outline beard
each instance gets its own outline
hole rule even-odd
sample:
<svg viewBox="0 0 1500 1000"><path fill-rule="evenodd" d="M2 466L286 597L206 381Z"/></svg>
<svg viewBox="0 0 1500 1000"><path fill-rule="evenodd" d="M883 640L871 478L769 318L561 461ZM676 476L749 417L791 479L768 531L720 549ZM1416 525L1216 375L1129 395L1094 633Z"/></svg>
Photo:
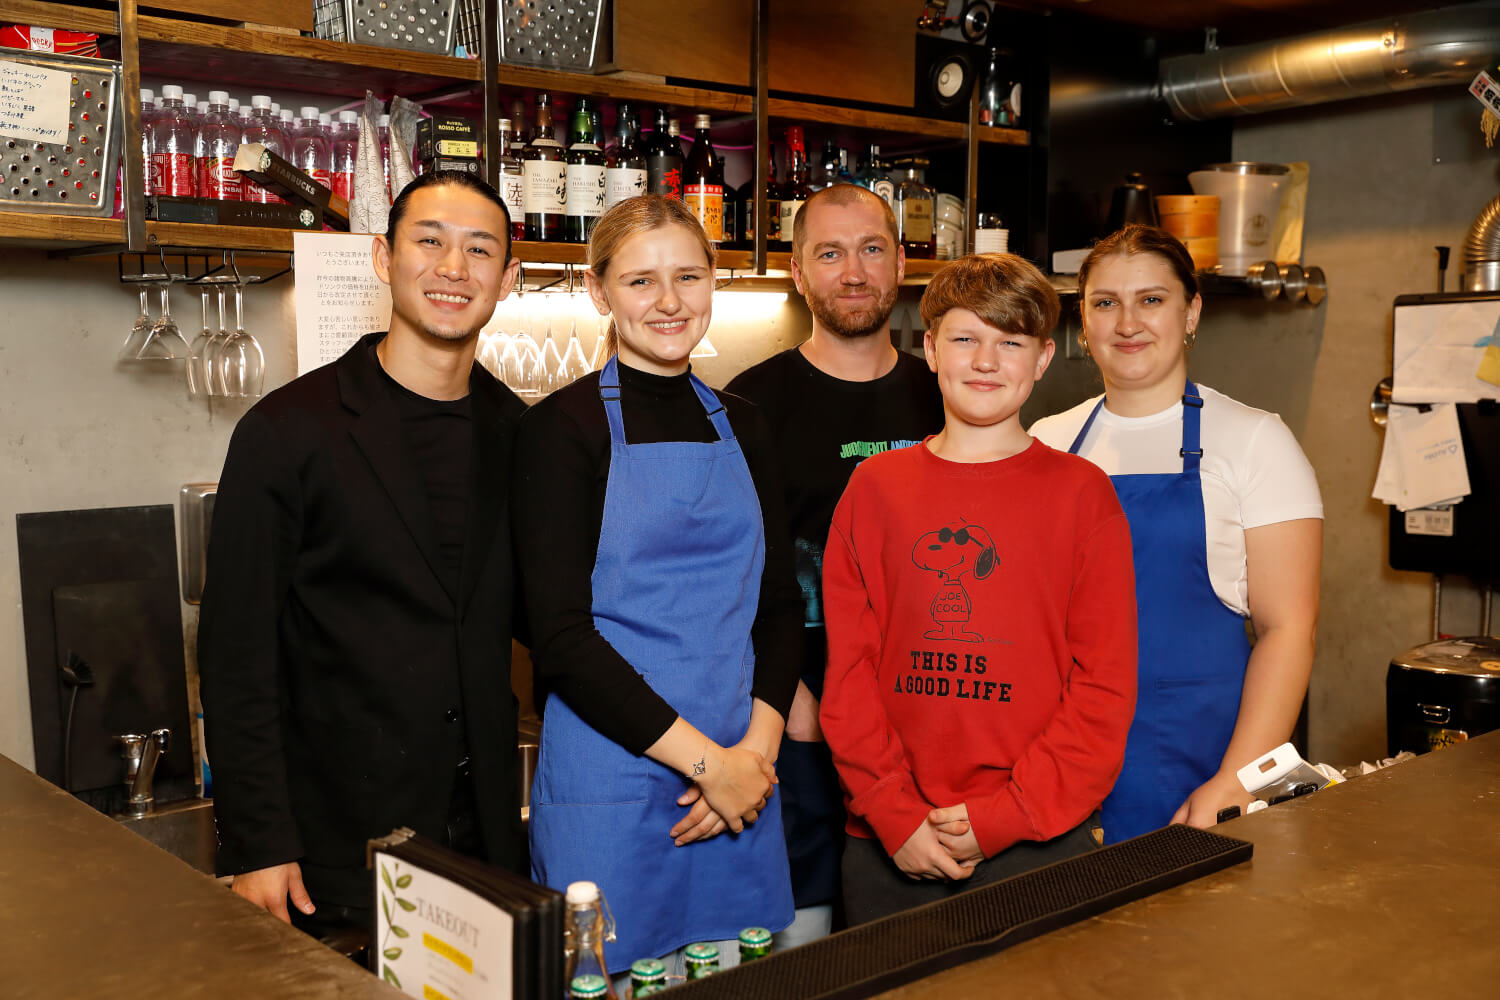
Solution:
<svg viewBox="0 0 1500 1000"><path fill-rule="evenodd" d="M880 331L888 322L898 295L898 288L894 285L877 295L874 302L862 308L852 309L841 305L838 294L825 295L807 294L806 300L810 310L820 324L834 334L849 339L859 339L871 336Z"/></svg>
<svg viewBox="0 0 1500 1000"><path fill-rule="evenodd" d="M420 328L425 335L433 339L448 343L461 342L472 337L478 333L481 328L469 329L457 325L449 326L436 326L423 323Z"/></svg>

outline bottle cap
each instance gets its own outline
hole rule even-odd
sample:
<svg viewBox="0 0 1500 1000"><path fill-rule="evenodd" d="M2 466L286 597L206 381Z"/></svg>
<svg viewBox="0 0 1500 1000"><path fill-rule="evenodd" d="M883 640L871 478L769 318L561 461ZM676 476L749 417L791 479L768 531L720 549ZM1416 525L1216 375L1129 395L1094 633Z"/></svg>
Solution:
<svg viewBox="0 0 1500 1000"><path fill-rule="evenodd" d="M196 95L192 93L182 93L181 98L185 106L191 108L196 107L198 100Z"/></svg>
<svg viewBox="0 0 1500 1000"><path fill-rule="evenodd" d="M227 101L227 107L232 112L238 112L241 107L239 100L231 97Z"/></svg>
<svg viewBox="0 0 1500 1000"><path fill-rule="evenodd" d="M337 120L343 124L349 124L358 122L358 112L350 110L348 111L340 111L337 116Z"/></svg>
<svg viewBox="0 0 1500 1000"><path fill-rule="evenodd" d="M389 126L390 122L390 114L380 114L378 120L378 127L385 128Z"/></svg>
<svg viewBox="0 0 1500 1000"><path fill-rule="evenodd" d="M715 944L707 942L698 942L687 946L684 952L685 959L691 962L716 962L719 957L719 950Z"/></svg>
<svg viewBox="0 0 1500 1000"><path fill-rule="evenodd" d="M709 129L711 122L710 116L705 114L699 114L695 116L695 129Z"/></svg>
<svg viewBox="0 0 1500 1000"><path fill-rule="evenodd" d="M320 113L318 117L319 126L326 128L332 125L332 118L330 114Z"/></svg>
<svg viewBox="0 0 1500 1000"><path fill-rule="evenodd" d="M210 91L208 99L209 104L216 105L227 106L229 102L228 94L224 91L217 90Z"/></svg>
<svg viewBox="0 0 1500 1000"><path fill-rule="evenodd" d="M760 947L770 943L772 939L771 933L766 928L760 927L750 927L742 930L739 934L739 943L755 947Z"/></svg>
<svg viewBox="0 0 1500 1000"><path fill-rule="evenodd" d="M299 116L304 120L315 120L319 117L320 111L314 106L301 106Z"/></svg>
<svg viewBox="0 0 1500 1000"><path fill-rule="evenodd" d="M272 106L272 102L269 96L265 95L252 95L251 102L252 108L258 110L270 109Z"/></svg>
<svg viewBox="0 0 1500 1000"><path fill-rule="evenodd" d="M140 100L142 104L154 103L155 98L155 94L153 90L146 88L142 88L140 91Z"/></svg>
<svg viewBox="0 0 1500 1000"><path fill-rule="evenodd" d="M276 114L280 121L285 122L289 122L293 121L293 115L290 109L280 109Z"/></svg>
<svg viewBox="0 0 1500 1000"><path fill-rule="evenodd" d="M606 995L607 991L606 983L603 977L595 974L589 974L576 977L571 981L570 990L573 997L586 998L602 997Z"/></svg>
<svg viewBox="0 0 1500 1000"><path fill-rule="evenodd" d="M632 977L643 980L652 980L664 978L666 973L665 966L659 959L651 958L642 958L632 963L630 971Z"/></svg>
<svg viewBox="0 0 1500 1000"><path fill-rule="evenodd" d="M565 899L567 904L583 904L597 902L599 898L599 891L597 885L590 881L578 881L569 884L566 889Z"/></svg>
<svg viewBox="0 0 1500 1000"><path fill-rule="evenodd" d="M174 85L165 85L162 89L162 98L170 100L181 100L183 95L182 87Z"/></svg>
<svg viewBox="0 0 1500 1000"><path fill-rule="evenodd" d="M203 115L208 113L210 106L210 102L206 101L198 101L195 106L195 108L198 114Z"/></svg>

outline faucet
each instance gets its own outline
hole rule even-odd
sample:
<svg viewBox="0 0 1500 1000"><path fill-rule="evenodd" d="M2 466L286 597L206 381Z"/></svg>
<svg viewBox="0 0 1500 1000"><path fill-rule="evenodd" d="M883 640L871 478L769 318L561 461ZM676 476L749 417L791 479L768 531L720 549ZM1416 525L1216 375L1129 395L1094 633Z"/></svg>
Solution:
<svg viewBox="0 0 1500 1000"><path fill-rule="evenodd" d="M171 729L159 728L147 735L131 733L123 734L118 737L122 745L122 756L126 762L125 783L130 793L125 813L132 818L142 818L154 810L154 795L152 791L154 772L161 756L170 746Z"/></svg>

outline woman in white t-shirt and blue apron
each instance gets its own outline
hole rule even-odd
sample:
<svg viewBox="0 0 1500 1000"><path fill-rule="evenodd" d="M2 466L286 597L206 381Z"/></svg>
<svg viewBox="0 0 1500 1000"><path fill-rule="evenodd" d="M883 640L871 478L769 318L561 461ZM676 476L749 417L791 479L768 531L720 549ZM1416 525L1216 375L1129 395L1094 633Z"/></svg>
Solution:
<svg viewBox="0 0 1500 1000"><path fill-rule="evenodd" d="M1139 621L1138 699L1121 775L1103 806L1104 837L1114 843L1175 822L1210 827L1221 809L1251 801L1235 776L1240 767L1289 739L1305 695L1312 666L1319 596L1323 512L1316 478L1294 437L1275 415L1250 407L1188 379L1187 357L1197 336L1202 305L1191 258L1179 240L1155 227L1129 226L1098 243L1079 271L1079 297L1085 349L1101 370L1106 393L1034 424L1030 432L1048 445L1087 457L1110 475L1131 527Z"/></svg>

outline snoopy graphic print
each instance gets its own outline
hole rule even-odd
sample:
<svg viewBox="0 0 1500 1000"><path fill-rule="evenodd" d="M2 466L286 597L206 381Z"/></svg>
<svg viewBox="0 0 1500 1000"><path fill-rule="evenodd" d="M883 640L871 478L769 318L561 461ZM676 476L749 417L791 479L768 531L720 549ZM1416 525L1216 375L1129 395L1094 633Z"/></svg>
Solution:
<svg viewBox="0 0 1500 1000"><path fill-rule="evenodd" d="M984 642L985 636L968 628L973 615L972 599L963 582L966 576L977 582L984 580L994 572L998 561L992 536L984 528L959 521L922 534L912 549L912 560L918 568L937 574L939 585L930 607L933 628L924 633L924 639L948 639L971 643Z"/></svg>

